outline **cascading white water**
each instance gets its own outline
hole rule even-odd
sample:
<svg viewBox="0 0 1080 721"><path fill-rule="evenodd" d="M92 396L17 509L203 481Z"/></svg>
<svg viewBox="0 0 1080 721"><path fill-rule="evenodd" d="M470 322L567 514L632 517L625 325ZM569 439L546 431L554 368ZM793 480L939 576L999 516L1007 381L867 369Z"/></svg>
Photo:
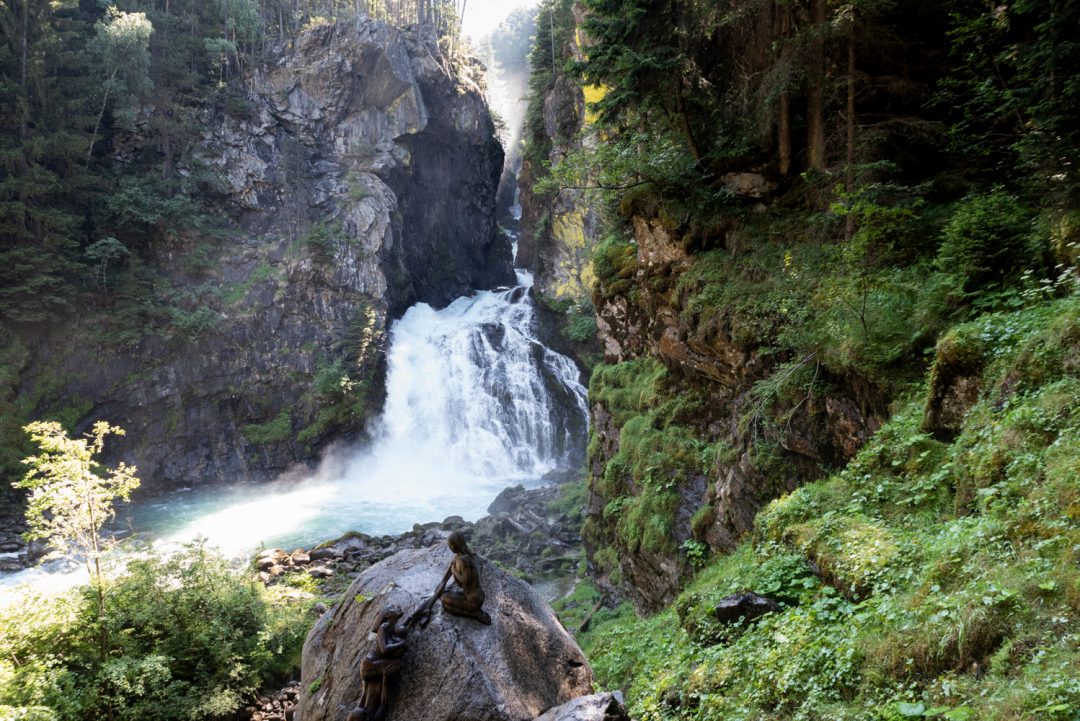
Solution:
<svg viewBox="0 0 1080 721"><path fill-rule="evenodd" d="M242 554L261 546L305 546L355 530L373 534L404 532L414 524L459 515L471 521L483 515L493 498L508 485L538 486L553 474L572 471L581 463L587 420L586 394L573 361L544 347L535 334L534 310L528 292L533 277L519 270L517 288L476 292L438 311L425 304L414 305L391 328L388 358L387 401L370 445L348 454L334 454L311 476L303 480L234 488L186 491L121 510L120 516L138 533L167 543L182 542L201 535L228 554ZM57 578L39 570L0 575L0 587L29 581L57 583Z"/></svg>
<svg viewBox="0 0 1080 721"><path fill-rule="evenodd" d="M392 470L418 462L422 476L430 466L455 476L495 481L540 478L567 461L566 455L577 439L571 436L575 418L587 414L584 390L578 382L578 370L571 360L545 348L534 335L533 307L526 293L532 276L519 271L519 287L460 298L439 312L422 303L412 307L391 331L386 405L371 454L356 460L349 472L368 475L373 461L377 476L394 475ZM550 388L567 391L575 403L571 409L560 406ZM379 464L388 461L391 465L384 473Z"/></svg>

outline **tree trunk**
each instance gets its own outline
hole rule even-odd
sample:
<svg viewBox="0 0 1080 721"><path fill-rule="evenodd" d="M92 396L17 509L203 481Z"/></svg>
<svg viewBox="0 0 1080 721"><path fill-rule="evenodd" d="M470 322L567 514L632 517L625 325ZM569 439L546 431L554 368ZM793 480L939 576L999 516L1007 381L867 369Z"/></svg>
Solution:
<svg viewBox="0 0 1080 721"><path fill-rule="evenodd" d="M97 134L105 111L107 107L108 98L111 91L111 85L120 67L116 67L112 72L107 83L100 111L96 119L91 138L87 152L86 167L88 169L92 159L92 152L97 138Z"/></svg>
<svg viewBox="0 0 1080 721"><path fill-rule="evenodd" d="M685 108L681 78L676 85L676 111L679 117L681 130L690 151L695 160L700 165L702 156L698 145L694 137L687 112Z"/></svg>
<svg viewBox="0 0 1080 721"><path fill-rule="evenodd" d="M847 88L845 185L848 195L855 192L855 150L856 134L855 87L856 55L855 43L856 39L855 28L855 9L852 5L849 9L850 14L847 20L847 43L848 47L847 62ZM846 240L850 241L855 231L855 216L849 212L846 217L845 230Z"/></svg>
<svg viewBox="0 0 1080 721"><path fill-rule="evenodd" d="M826 67L824 35L827 18L827 0L811 0L812 29L813 35L810 56L810 84L808 90L808 165L815 170L823 170L826 165L824 107Z"/></svg>
<svg viewBox="0 0 1080 721"><path fill-rule="evenodd" d="M22 96L20 126L20 138L25 139L28 135L29 100L27 82L28 48L28 30L29 26L28 17L28 8L30 0L22 0L22 29L20 41L21 47L20 86Z"/></svg>
<svg viewBox="0 0 1080 721"><path fill-rule="evenodd" d="M778 103L778 137L779 171L782 176L786 176L790 173L792 161L792 136L791 113L791 102L789 90L785 87L780 93ZM779 32L782 43L787 39L791 31L791 7L786 5L779 8Z"/></svg>

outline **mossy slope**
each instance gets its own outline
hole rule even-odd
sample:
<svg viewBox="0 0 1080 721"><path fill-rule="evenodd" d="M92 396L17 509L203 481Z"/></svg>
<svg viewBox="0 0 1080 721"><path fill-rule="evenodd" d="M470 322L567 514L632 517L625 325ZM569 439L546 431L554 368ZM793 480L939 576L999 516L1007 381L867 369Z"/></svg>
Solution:
<svg viewBox="0 0 1080 721"><path fill-rule="evenodd" d="M1080 294L1014 311L987 314L955 328L941 341L928 388L897 403L893 417L844 470L774 501L759 516L754 537L705 568L670 607L649 619L636 619L627 605L619 616L598 617L582 640L602 686L626 688L632 716L638 719L892 719L915 718L1073 721L1080 709ZM928 400L946 395L952 373L941 373L960 357L977 388L946 441L932 434ZM710 612L720 598L746 589L768 594L785 603L785 609L742 628L723 627Z"/></svg>

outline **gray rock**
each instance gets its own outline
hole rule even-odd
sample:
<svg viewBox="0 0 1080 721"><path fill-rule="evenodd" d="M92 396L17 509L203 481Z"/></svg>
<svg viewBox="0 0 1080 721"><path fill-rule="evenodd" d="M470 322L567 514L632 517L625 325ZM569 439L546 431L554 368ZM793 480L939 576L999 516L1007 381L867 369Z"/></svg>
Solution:
<svg viewBox="0 0 1080 721"><path fill-rule="evenodd" d="M780 605L770 598L751 592L746 592L729 596L721 600L714 609L714 615L720 622L731 624L737 623L741 620L748 622L768 613L775 612L782 610Z"/></svg>
<svg viewBox="0 0 1080 721"><path fill-rule="evenodd" d="M444 613L437 604L427 628L413 627L409 634L405 665L392 692L387 721L443 721L447 719L469 719L473 721L505 721L535 718L545 711L591 691L592 672L574 640L532 588L488 562L481 561L481 582L487 598L484 607L494 620L490 626ZM358 666L371 648L370 631L382 610L393 603L409 614L432 593L453 556L447 547L441 544L429 548L403 551L367 569L351 586L340 605L323 615L306 639L303 652L300 699L296 718L305 721L343 721L362 693Z"/></svg>
<svg viewBox="0 0 1080 721"><path fill-rule="evenodd" d="M577 698L550 710L535 719L535 721L630 721L623 704L625 703L620 691L599 693Z"/></svg>
<svg viewBox="0 0 1080 721"><path fill-rule="evenodd" d="M183 247L152 248L163 260L158 270L176 287L212 287L224 292L195 298L183 310L209 309L214 322L196 338L188 338L164 322L132 347L70 343L71 329L62 325L23 340L31 348L20 371L20 393L40 386L42 374L63 379L54 396L85 399L95 414L79 421L105 418L128 431L106 447L108 465L123 460L138 467L146 494L177 487L268 480L298 464L301 473L330 440L360 435L365 428L364 412L332 424L316 424L324 405L312 388L320 366L340 360L371 381L367 411L373 413L380 403L388 322L417 300L443 306L468 289L514 282L508 243L495 234L494 203L503 157L482 90L469 77L453 75L435 42L367 18L316 27L283 46L236 86L248 88L244 112L224 116L210 105L194 109L203 137L183 140L191 159L178 161L177 172L187 176L200 168L217 175L214 211L230 218L231 242L193 241ZM332 226L334 238L322 258L302 241L315 223ZM115 157L138 157L147 144L146 134L116 137ZM288 431L273 439L251 434L251 429L278 419L288 419ZM361 358L349 337L360 328L371 337Z"/></svg>

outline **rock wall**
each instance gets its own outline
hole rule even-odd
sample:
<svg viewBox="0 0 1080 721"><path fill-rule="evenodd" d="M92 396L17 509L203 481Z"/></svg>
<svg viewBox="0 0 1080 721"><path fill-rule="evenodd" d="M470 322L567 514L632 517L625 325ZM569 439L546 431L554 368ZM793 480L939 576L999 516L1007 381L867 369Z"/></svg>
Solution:
<svg viewBox="0 0 1080 721"><path fill-rule="evenodd" d="M526 128L526 136L532 138L533 153L525 155L519 178L522 212L518 257L518 263L535 271L535 289L548 298L574 300L588 297L595 278L591 261L592 248L600 238L601 224L595 197L576 189L560 189L542 193L536 192L536 185L547 172L542 161L554 166L568 154L586 145L602 142L591 130L591 116L587 111L586 99L594 101L600 98L599 88L582 89L571 79L558 72L541 97L530 97L530 103L540 105L539 111L531 114L542 118L542 127ZM585 38L579 32L570 34L560 51L564 60L583 60ZM571 9L575 22L580 22L584 13L583 7L576 3Z"/></svg>
<svg viewBox="0 0 1080 721"><path fill-rule="evenodd" d="M302 34L243 82L250 88L244 107L229 116L205 109L203 132L182 175L211 170L220 178L219 205L229 219L222 239L192 238L159 253L156 285L171 289L172 317L151 321L145 334L124 346L83 331L78 322L42 333L25 367L21 392L41 398L38 414L47 417L64 404L82 427L99 418L124 427L128 435L109 444L110 457L138 465L144 490L271 478L295 463L311 461L329 440L359 433L381 400L387 322L418 300L442 306L469 289L513 282L509 245L495 234L494 202L503 157L481 88L470 76L471 66L447 62L433 38L364 19L318 26ZM116 162L129 162L145 139L135 134L115 147Z"/></svg>
<svg viewBox="0 0 1080 721"><path fill-rule="evenodd" d="M796 404L779 402L760 407L750 393L753 384L769 376L780 360L734 340L717 316L686 314L687 291L679 286L679 277L688 270L693 258L677 241L681 229L667 227L658 217L632 216L637 261L630 293L606 296L596 291L597 322L607 364L614 364L644 357L656 358L672 373L679 387L703 394L709 401L688 421L708 443L722 441L730 451L719 456L707 473L689 476L678 484L679 499L672 530L675 548L693 539L717 550L731 550L752 529L755 516L765 503L822 474L826 468L844 465L881 424L887 413L882 396L854 379L834 378L821 369L820 393L809 395ZM624 588L641 610L655 610L672 601L692 568L684 548L677 554L624 549L618 561ZM607 466L619 451L621 429L601 400L592 398L590 426L594 435L590 456L591 496L588 511L592 547L614 538L614 519L604 511L613 499L599 492L597 480L612 471ZM754 413L784 421L776 435L776 455L766 462L757 454L763 444L755 425L744 421ZM621 487L635 487L627 473Z"/></svg>
<svg viewBox="0 0 1080 721"><path fill-rule="evenodd" d="M672 396L690 392L707 400L701 408L679 422L690 426L702 443L727 448L707 470L671 474L678 505L665 519L670 525L665 552L626 540L618 527L626 494L642 499L645 491L616 459L623 429L601 399L591 398L590 491L585 537L596 575L630 596L642 611L656 610L672 600L693 569L684 544L689 540L717 550L733 549L738 539L751 531L756 513L766 502L847 461L880 424L886 412L881 395L856 379L821 376L821 387L829 389L798 404L780 402L757 408L750 392L755 383L768 377L780 363L800 360L762 353L756 345L735 341L719 315L689 313L689 293L678 281L695 262L689 219L674 220L649 203L623 198L624 230L609 221L607 226L632 238L636 259L632 277L620 276L625 290L604 293L596 284L589 257L604 232L596 196L575 189L541 192L536 187L545 162L553 165L585 144L600 142L591 127L587 101L602 98L603 88L580 88L574 80L557 72L541 95L530 98L541 127L533 127L532 148L544 150L543 158L527 157L521 176L523 210L521 252L536 271L538 291L556 298L591 292L605 363L612 364L652 357L669 369ZM753 168L726 173L720 180L740 203L763 208L776 201L777 185ZM576 31L569 33L562 55L579 60L588 50L588 39L581 32L584 10L576 2L571 10ZM754 424L745 421L756 414L766 417L765 425L782 427L768 442L768 454ZM735 247L736 238L714 237L711 247ZM597 563L597 552L607 553L606 561Z"/></svg>

